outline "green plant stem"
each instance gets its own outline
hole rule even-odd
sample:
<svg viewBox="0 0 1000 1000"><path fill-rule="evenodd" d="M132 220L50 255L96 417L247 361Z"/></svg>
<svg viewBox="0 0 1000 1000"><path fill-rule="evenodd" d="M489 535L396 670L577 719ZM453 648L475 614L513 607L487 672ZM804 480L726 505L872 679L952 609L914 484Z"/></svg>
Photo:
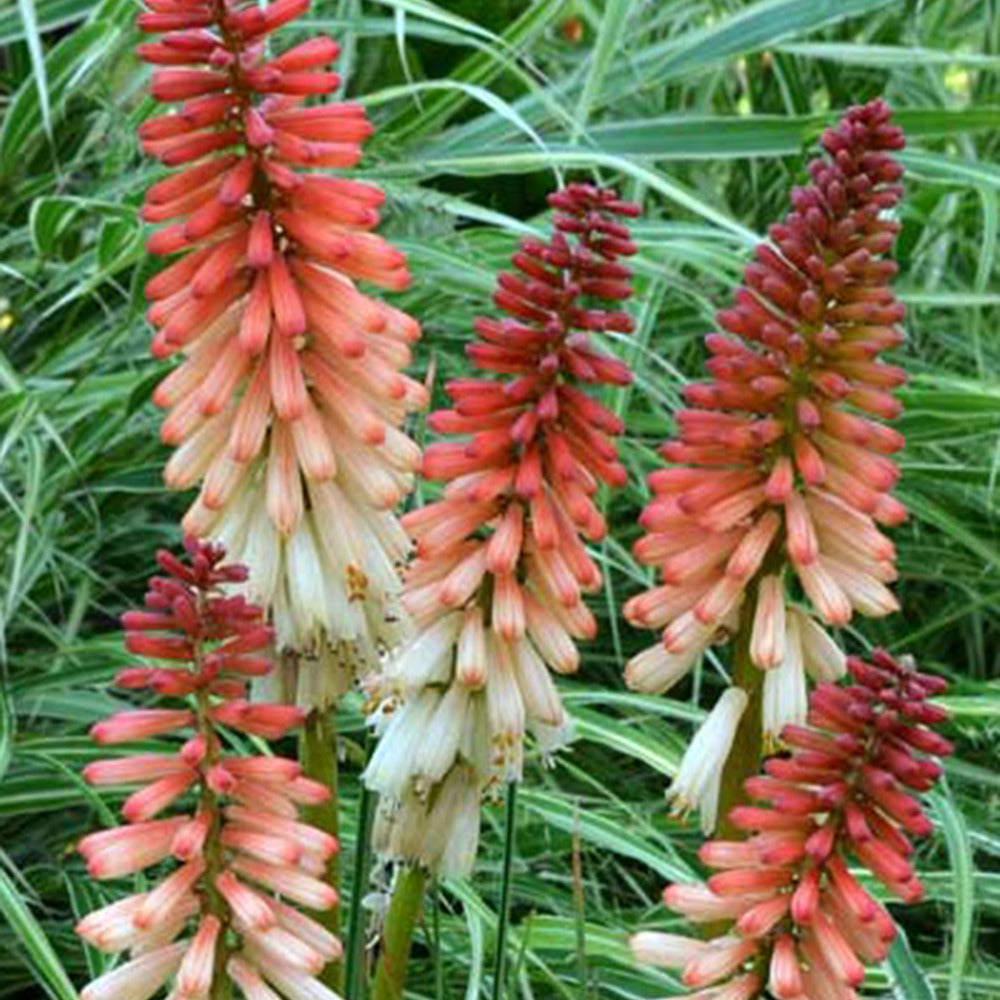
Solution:
<svg viewBox="0 0 1000 1000"><path fill-rule="evenodd" d="M351 893L346 942L345 996L349 1000L362 1000L364 961L363 902L370 861L370 829L374 796L362 782L360 792L354 862L351 885Z"/></svg>
<svg viewBox="0 0 1000 1000"><path fill-rule="evenodd" d="M715 833L716 839L742 839L744 833L733 826L728 816L734 807L747 801L743 785L748 778L760 772L763 756L762 708L764 672L753 664L750 657L750 644L754 611L756 601L749 594L742 607L739 624L733 645L733 684L743 689L748 694L748 702L736 732L732 747L723 770L718 811L719 821Z"/></svg>
<svg viewBox="0 0 1000 1000"><path fill-rule="evenodd" d="M300 759L304 775L328 788L331 795L326 802L306 810L304 819L310 824L339 839L338 767L335 730L332 720L332 709L313 709L307 717L300 745ZM319 978L326 986L339 993L343 993L345 972L343 960L328 963ZM312 916L332 933L340 935L340 908L337 906ZM328 861L324 880L339 892L339 854L335 853Z"/></svg>
<svg viewBox="0 0 1000 1000"><path fill-rule="evenodd" d="M507 786L506 795L505 832L500 905L499 908L492 996L493 1000L501 1000L504 990L505 965L512 866L514 852L517 784L511 781Z"/></svg>
<svg viewBox="0 0 1000 1000"><path fill-rule="evenodd" d="M385 923L382 940L382 949L371 994L371 1000L403 1000L406 979L414 930L422 907L427 874L423 868L415 867L401 872L396 882Z"/></svg>

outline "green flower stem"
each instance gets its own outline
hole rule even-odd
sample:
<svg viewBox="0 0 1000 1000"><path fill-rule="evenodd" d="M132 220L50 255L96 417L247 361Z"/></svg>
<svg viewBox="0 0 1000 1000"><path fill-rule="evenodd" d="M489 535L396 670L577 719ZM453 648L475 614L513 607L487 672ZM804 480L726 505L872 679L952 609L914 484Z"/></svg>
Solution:
<svg viewBox="0 0 1000 1000"><path fill-rule="evenodd" d="M363 922L365 890L371 862L370 835L371 822L375 795L361 782L354 861L352 875L350 904L345 944L345 997L349 1000L362 1000L365 971L365 939Z"/></svg>
<svg viewBox="0 0 1000 1000"><path fill-rule="evenodd" d="M322 784L330 790L330 797L325 803L305 809L305 821L339 839L338 765L335 728L332 721L333 709L315 709L307 716L300 744L300 759L305 776ZM342 993L344 986L344 962L340 960L328 964L318 979L337 993ZM336 906L329 910L313 914L314 918L331 932L340 936L340 907ZM339 889L339 854L335 853L328 862L324 879L335 889Z"/></svg>
<svg viewBox="0 0 1000 1000"><path fill-rule="evenodd" d="M500 903L498 917L493 988L492 995L493 1000L501 1000L504 992L506 949L506 938L508 929L512 863L514 851L517 787L515 781L507 784L506 797L504 852Z"/></svg>
<svg viewBox="0 0 1000 1000"><path fill-rule="evenodd" d="M736 732L732 747L723 770L718 811L719 820L715 833L717 839L742 839L743 833L733 826L728 816L734 807L747 802L744 786L746 779L760 772L764 752L762 717L764 672L753 664L750 657L750 644L756 600L748 594L741 611L739 624L733 645L733 684L743 689L748 694L748 702Z"/></svg>
<svg viewBox="0 0 1000 1000"><path fill-rule="evenodd" d="M392 896L383 932L382 947L370 1000L403 1000L413 935L423 904L427 873L423 868L415 867L401 871L399 875Z"/></svg>

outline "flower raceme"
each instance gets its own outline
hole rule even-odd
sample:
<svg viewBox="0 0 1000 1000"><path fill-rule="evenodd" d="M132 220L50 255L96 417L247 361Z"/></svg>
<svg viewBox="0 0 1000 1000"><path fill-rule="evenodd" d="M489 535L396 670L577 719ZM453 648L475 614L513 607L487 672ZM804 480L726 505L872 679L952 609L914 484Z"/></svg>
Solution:
<svg viewBox="0 0 1000 1000"><path fill-rule="evenodd" d="M272 756L242 757L223 752L223 730L277 740L304 719L296 706L247 703L246 680L266 673L272 665L262 652L273 638L259 608L222 591L246 579L245 567L223 564L222 548L190 539L187 563L163 551L158 558L167 575L152 578L144 610L125 614L126 647L163 665L127 668L116 678L120 687L183 699L188 707L134 709L97 723L91 733L99 744L111 746L183 732L187 738L176 754L142 753L93 762L84 771L85 780L96 786L135 786L121 810L128 825L88 835L78 844L93 878L120 879L173 859L173 870L147 891L127 896L83 918L76 930L90 945L110 953L129 952L130 958L83 989L80 1000L148 1000L172 978L172 1000L204 1000L216 992L222 976L240 985L247 997L273 997L265 981L290 1000L338 1000L315 976L342 952L339 940L296 907L322 911L337 904L336 892L322 880L328 858L339 848L333 837L298 820L299 807L325 800L327 788L301 776L297 763Z"/></svg>
<svg viewBox="0 0 1000 1000"><path fill-rule="evenodd" d="M367 773L367 782L383 794L378 837L384 852L455 872L469 869L476 851L481 793L487 785L520 779L526 726L547 743L558 739L566 721L550 674L576 671L579 660L575 640L594 636L596 624L581 595L599 588L601 577L582 541L601 539L607 526L593 499L600 484L620 486L626 478L611 437L622 432L620 420L584 390L589 386L628 384L631 375L622 363L598 351L590 340L593 331L630 332L633 321L617 308L596 308L593 299L617 304L631 296L630 272L617 260L636 251L622 220L640 212L611 191L574 183L550 196L556 231L548 242L527 238L512 259L515 272L500 274L493 300L507 317L476 320L477 339L466 350L476 367L499 378L460 378L446 384L452 407L429 416L431 429L461 439L433 444L425 453L424 475L447 482L442 498L404 516L403 525L416 541L416 557L406 576L403 604L416 623L417 635L390 663L372 691L375 717L390 718Z"/></svg>
<svg viewBox="0 0 1000 1000"><path fill-rule="evenodd" d="M139 127L145 151L176 171L148 189L142 215L147 222L166 224L147 241L150 252L177 258L147 283L155 355L185 359L157 387L153 400L169 411L161 433L166 442L178 446L165 471L170 487L201 489L184 522L189 533L220 538L251 570L251 595L272 611L280 647L331 655L334 644L345 643L340 653L374 660L379 641L396 641L398 572L409 543L390 511L408 491L421 454L400 428L407 414L426 405L424 387L401 374L420 329L414 319L359 290L358 282L398 291L410 281L404 257L373 232L384 194L372 185L321 171L354 167L372 128L359 104L302 104L333 92L340 78L327 69L339 54L336 42L319 36L272 56L266 48L267 35L307 11L309 0L275 0L267 6L223 0L150 0L138 27L161 37L138 48L143 59L157 66L150 88L154 98L180 107ZM306 678L303 702L325 700Z"/></svg>
<svg viewBox="0 0 1000 1000"><path fill-rule="evenodd" d="M791 754L768 759L764 774L747 780L746 795L762 804L736 807L730 821L750 837L741 841L710 841L701 848L701 859L716 872L705 885L670 885L665 892L667 907L697 923L733 922L727 933L708 941L652 932L636 934L631 945L638 960L682 970L683 982L705 1000L750 1000L768 995L779 1000L855 1000L867 965L884 960L896 929L886 910L862 886L848 866L852 856L897 898L909 903L921 899L922 887L913 867L911 837L928 835L933 828L917 796L933 787L942 770L933 757L950 754L952 746L931 728L945 719L944 711L927 700L945 688L942 679L918 673L911 665L877 650L869 663L853 657L847 662L852 685L820 684L811 695L808 725L787 727L783 736Z"/></svg>
<svg viewBox="0 0 1000 1000"><path fill-rule="evenodd" d="M791 214L769 231L770 242L760 245L731 306L717 315L724 332L708 335L710 381L685 387L690 408L677 412L678 436L661 450L671 466L650 475L653 498L640 518L646 532L634 548L638 559L662 570L663 585L632 598L624 612L638 626L665 630L662 643L637 655L627 666L627 681L640 691L663 692L684 675L712 640L731 629L741 606L752 619L751 658L767 671L785 663L789 649L823 647L816 624L804 614L789 625L785 593L791 575L822 622L843 626L855 611L878 617L898 608L886 584L895 579L894 547L877 525L894 525L906 517L903 506L889 494L899 473L889 456L903 446L903 437L880 422L901 412L892 390L905 380L901 369L878 361L878 354L901 343L904 310L888 286L897 265L886 257L900 224L886 215L900 200L902 167L890 155L905 145L902 131L891 124L889 108L880 100L852 109L822 137L827 156L810 164L811 185L793 191ZM806 690L787 672L783 686L802 715ZM770 734L780 733L781 719L776 718ZM822 665L824 657L805 657Z"/></svg>

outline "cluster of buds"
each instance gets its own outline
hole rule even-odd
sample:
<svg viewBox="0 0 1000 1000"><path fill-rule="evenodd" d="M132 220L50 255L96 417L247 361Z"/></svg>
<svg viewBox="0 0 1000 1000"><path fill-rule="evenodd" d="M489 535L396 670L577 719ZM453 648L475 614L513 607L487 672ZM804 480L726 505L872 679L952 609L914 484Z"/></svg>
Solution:
<svg viewBox="0 0 1000 1000"><path fill-rule="evenodd" d="M406 576L403 604L416 623L417 635L389 664L371 691L375 718L389 721L365 778L383 796L376 842L385 855L417 860L435 870L466 871L475 857L481 796L488 787L520 779L526 729L533 731L545 748L561 740L567 718L550 674L575 672L580 662L575 640L593 637L597 625L582 596L600 587L601 577L583 542L603 538L607 525L594 500L600 483L619 487L626 479L611 437L622 432L621 420L584 391L584 386L625 385L631 380L626 365L594 348L592 331L630 332L633 322L622 310L594 308L587 300L623 301L631 295L630 272L617 260L636 251L620 218L638 216L639 207L620 200L615 192L574 183L550 196L555 232L548 242L526 238L512 260L517 273L501 273L493 300L508 318L476 320L479 339L466 349L475 366L502 378L456 379L445 386L454 407L430 415L431 429L463 439L431 445L423 463L427 478L447 481L442 498L404 516L403 525L417 543L417 555Z"/></svg>
<svg viewBox="0 0 1000 1000"><path fill-rule="evenodd" d="M700 851L703 862L718 871L703 885L670 885L665 892L667 907L698 923L733 922L730 931L709 941L644 931L631 940L638 959L682 971L683 982L705 1000L748 1000L769 995L779 1000L855 1000L867 965L884 960L896 929L886 910L863 887L848 867L852 856L895 896L908 903L921 899L923 889L913 869L911 836L927 836L933 827L914 793L927 793L942 772L933 757L950 754L952 745L930 728L944 720L944 710L926 700L945 689L942 679L917 672L911 665L876 650L870 662L849 658L850 687L822 684L812 693L807 726L788 726L783 735L792 753L767 760L765 774L746 781L747 797L765 805L736 806L729 819L749 840L707 842Z"/></svg>
<svg viewBox="0 0 1000 1000"><path fill-rule="evenodd" d="M177 171L148 189L142 215L148 223L168 223L147 241L150 252L178 257L146 284L155 356L185 358L155 390L154 402L168 410L161 437L177 448L166 469L166 483L177 490L201 485L184 523L189 534L218 539L251 570L250 596L272 613L280 646L321 658L330 670L303 671L299 678L301 703L319 705L338 693L348 679L336 668L356 659L373 663L381 646L398 641L398 569L409 544L391 511L410 490L421 453L400 428L408 414L426 405L424 387L401 374L420 329L411 317L359 291L357 281L399 291L410 281L404 257L373 232L384 195L373 185L316 171L355 166L371 127L361 106L348 103L304 104L305 99L332 93L340 78L328 69L340 50L333 40L318 36L274 56L267 49L268 34L307 11L309 0L276 0L268 5L230 0L150 0L138 27L162 37L139 47L140 57L157 66L150 91L159 102L180 102L178 110L146 121L139 130L145 151Z"/></svg>
<svg viewBox="0 0 1000 1000"><path fill-rule="evenodd" d="M902 168L887 152L903 147L902 131L889 124L889 109L879 100L851 111L822 137L830 158L809 164L813 185L793 192L794 210L769 232L773 243L760 245L733 306L717 316L726 333L707 336L712 382L687 386L684 394L694 408L677 412L680 437L663 445L662 454L675 466L650 475L654 497L640 519L647 533L636 545L637 559L661 569L665 585L631 599L625 612L634 625L665 629L663 644L630 665L629 679L643 690L664 690L679 678L740 601L757 571L766 570L754 632L755 661L765 669L781 663L784 641L781 618L783 587L780 570L789 564L816 613L828 624L845 625L854 611L881 616L898 607L885 585L894 578L894 548L875 524L897 524L906 512L888 493L899 473L887 455L902 447L903 437L870 417L894 418L902 408L890 391L904 380L903 370L877 361L878 352L900 344L903 309L888 286L897 264L881 258L891 247L900 224L884 214L899 201Z"/></svg>
<svg viewBox="0 0 1000 1000"><path fill-rule="evenodd" d="M774 742L786 723L801 723L806 712L806 674L813 663L817 680L828 680L842 662L814 615L827 625L844 626L856 611L873 617L888 614L899 606L886 585L896 578L894 545L878 528L904 520L906 510L890 494L899 470L888 456L903 446L902 436L879 421L897 416L902 407L892 392L905 378L903 370L877 360L881 351L901 344L904 309L888 286L898 266L887 258L900 224L888 215L900 199L902 166L890 155L905 144L883 101L853 108L821 140L828 156L810 163L811 185L792 191L793 210L758 249L732 307L717 314L724 332L707 335L711 381L685 387L689 408L676 413L679 435L660 449L672 466L650 474L653 497L640 518L646 532L634 546L637 559L660 570L664 584L633 597L624 608L627 620L640 627L662 629L662 642L636 655L625 668L628 685L646 692L665 692L691 669L708 646L740 631L749 637L750 660L764 671L765 733ZM683 803L712 809L710 797ZM808 611L791 607L797 591Z"/></svg>
<svg viewBox="0 0 1000 1000"><path fill-rule="evenodd" d="M80 1000L146 1000L172 979L171 1000L203 1000L220 995L220 982L237 982L247 997L274 997L267 982L285 996L329 1000L335 996L314 977L343 951L339 939L296 907L325 911L337 904L337 894L323 879L328 860L339 847L331 836L300 821L299 807L325 801L327 788L302 776L297 763L273 756L241 757L224 751L226 729L263 739L278 739L303 720L302 710L290 705L251 704L245 699L247 680L267 673L273 665L263 652L273 639L259 608L223 591L246 580L246 567L223 564L222 548L188 540L188 562L161 551L158 562L168 575L152 578L145 609L124 615L127 649L168 666L128 668L116 680L121 687L185 699L187 707L127 710L97 724L91 732L97 743L109 746L185 732L186 740L175 754L136 754L92 762L84 771L85 780L96 786L136 786L121 810L128 825L88 835L78 844L92 878L120 879L175 859L175 869L147 891L125 897L83 918L76 930L90 945L109 953L129 952L129 959L84 988ZM180 802L181 812L164 815Z"/></svg>

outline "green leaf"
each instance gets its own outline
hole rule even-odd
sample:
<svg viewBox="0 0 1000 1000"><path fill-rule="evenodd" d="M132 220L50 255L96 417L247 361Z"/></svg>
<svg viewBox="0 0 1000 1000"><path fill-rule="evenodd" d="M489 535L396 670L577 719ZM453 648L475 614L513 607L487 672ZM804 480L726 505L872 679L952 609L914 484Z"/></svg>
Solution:
<svg viewBox="0 0 1000 1000"><path fill-rule="evenodd" d="M494 43L498 39L493 33L472 21L450 13L438 5L418 0L371 0L373 2L396 11L400 11L417 17L424 18L431 22L449 27L468 35L477 36Z"/></svg>
<svg viewBox="0 0 1000 1000"><path fill-rule="evenodd" d="M134 260L142 251L143 235L141 227L136 219L112 218L105 218L102 223L98 241L98 263L103 273L112 273Z"/></svg>
<svg viewBox="0 0 1000 1000"><path fill-rule="evenodd" d="M574 142L586 131L595 98L602 90L604 80L616 57L620 57L620 49L632 15L633 0L607 0L596 43L590 55L588 67L581 92L576 105L571 138Z"/></svg>
<svg viewBox="0 0 1000 1000"><path fill-rule="evenodd" d="M11 697L7 685L0 680L0 781L1 783L10 765L12 754L12 747L15 734L15 715Z"/></svg>
<svg viewBox="0 0 1000 1000"><path fill-rule="evenodd" d="M64 39L45 57L45 72L48 84L49 102L54 114L59 112L66 97L83 84L106 56L108 50L117 40L119 33L117 26L101 21L79 27ZM0 129L0 176L11 176L22 166L30 146L37 141L37 132L43 120L43 113L34 79L28 79L22 84L6 109Z"/></svg>
<svg viewBox="0 0 1000 1000"><path fill-rule="evenodd" d="M393 101L405 96L413 95L418 96L425 92L458 91L480 102L513 126L520 132L530 137L538 147L545 151L547 145L530 124L522 118L515 108L487 89L460 81L446 80L431 80L411 83L382 90L366 97L362 103L371 106Z"/></svg>
<svg viewBox="0 0 1000 1000"><path fill-rule="evenodd" d="M668 56L650 67L655 83L678 78L707 68L722 60L774 46L785 39L813 32L824 26L857 16L870 16L878 10L900 2L900 0L811 0L807 3L797 0L767 0L751 5L709 27L693 31L670 43ZM655 50L648 50L643 61L652 63Z"/></svg>
<svg viewBox="0 0 1000 1000"><path fill-rule="evenodd" d="M576 686L560 688L564 703L571 708L578 705L596 705L604 708L617 707L627 710L635 715L644 714L656 715L698 726L704 719L706 713L701 709L681 700L614 690L605 690Z"/></svg>
<svg viewBox="0 0 1000 1000"><path fill-rule="evenodd" d="M669 881L683 881L692 878L691 870L668 856L662 845L651 842L632 829L623 826L620 821L593 811L578 811L569 801L554 798L535 789L525 788L519 794L519 803L550 825L571 835L578 829L581 839L603 850L637 860Z"/></svg>
<svg viewBox="0 0 1000 1000"><path fill-rule="evenodd" d="M70 227L80 207L80 202L76 198L62 197L43 197L35 200L32 205L29 221L32 242L39 256L48 257L56 254L59 242Z"/></svg>
<svg viewBox="0 0 1000 1000"><path fill-rule="evenodd" d="M909 942L904 930L897 926L897 934L889 953L886 966L895 1000L935 1000L934 993L926 975L922 971L912 952Z"/></svg>
<svg viewBox="0 0 1000 1000"><path fill-rule="evenodd" d="M899 158L911 174L925 180L950 185L1000 187L1000 168L980 161L965 159L954 156L917 151L908 151L900 154Z"/></svg>
<svg viewBox="0 0 1000 1000"><path fill-rule="evenodd" d="M77 1000L77 994L50 941L24 901L22 891L4 870L0 867L0 911L14 932L16 940L28 955L32 973L48 995L56 1000Z"/></svg>
<svg viewBox="0 0 1000 1000"><path fill-rule="evenodd" d="M805 155L822 128L836 121L839 111L821 114L797 116L770 115L710 116L695 114L677 114L603 123L592 126L588 133L586 146L606 154L664 161L710 159L735 159ZM911 139L956 135L1000 128L1000 108L980 108L955 110L912 108L898 111L895 117ZM530 147L506 142L491 148L509 155L530 151ZM549 148L555 152L568 152L581 147L572 144L549 141ZM439 146L431 145L431 154L454 148L454 144L446 141Z"/></svg>
<svg viewBox="0 0 1000 1000"><path fill-rule="evenodd" d="M592 112L635 94L638 88L647 93L659 86L706 72L735 57L769 48L785 39L803 35L850 17L871 15L882 9L902 2L898 0L767 0L748 6L727 17L713 18L709 26L687 31L643 48L632 58L616 60L605 77L603 86L590 103ZM566 101L583 87L581 74L577 73L545 90L543 95L533 94L521 99L518 109L529 121L554 99ZM481 120L471 123L454 135L454 142L462 148L479 148L503 142L504 131L496 121Z"/></svg>
<svg viewBox="0 0 1000 1000"><path fill-rule="evenodd" d="M962 987L963 977L969 958L975 911L974 864L967 826L949 791L942 794L936 793L931 797L935 811L944 832L955 881L955 893L952 923L950 927L951 947L948 1000L962 1000Z"/></svg>
<svg viewBox="0 0 1000 1000"><path fill-rule="evenodd" d="M465 994L465 1000L479 1000L482 995L485 953L485 930L483 918L473 907L465 906L463 911L469 938L469 970Z"/></svg>
<svg viewBox="0 0 1000 1000"><path fill-rule="evenodd" d="M899 495L909 510L921 519L934 525L946 534L952 542L962 546L977 556L986 564L1000 570L1000 548L980 536L959 518L940 504L926 495L913 492L908 488L899 490Z"/></svg>
<svg viewBox="0 0 1000 1000"><path fill-rule="evenodd" d="M98 0L38 0L34 3L36 24L40 35L71 23L86 18L94 7L98 5ZM25 38L28 30L19 8L12 8L0 12L0 46L6 46Z"/></svg>
<svg viewBox="0 0 1000 1000"><path fill-rule="evenodd" d="M462 155L435 156L431 153L409 157L406 162L385 167L382 172L385 177L405 177L432 176L440 173L479 176L527 172L558 167L567 169L602 168L619 172L645 185L681 207L738 236L748 244L755 245L760 239L758 235L727 215L683 184L664 174L650 169L627 158L586 150L571 149L520 153L470 153Z"/></svg>
<svg viewBox="0 0 1000 1000"><path fill-rule="evenodd" d="M676 773L681 754L676 747L665 746L662 740L640 730L628 722L578 708L573 711L573 718L576 735L580 738L601 744L609 748L641 761L661 774L671 777Z"/></svg>
<svg viewBox="0 0 1000 1000"><path fill-rule="evenodd" d="M452 83L484 88L503 72L516 76L530 91L540 87L533 75L524 71L520 65L522 56L529 48L562 13L568 0L551 0L543 4L532 4L506 28L495 44L475 43L479 50L465 58L448 76ZM417 137L433 135L467 103L467 98L475 91L466 91L457 85L453 90L433 92L423 100L421 107L407 107L388 120L383 129L395 142L406 143Z"/></svg>
<svg viewBox="0 0 1000 1000"><path fill-rule="evenodd" d="M969 66L984 69L1000 69L1000 57L970 52L954 51L899 45L829 42L789 42L777 46L779 51L806 58L835 61L851 65L910 68L917 65Z"/></svg>
<svg viewBox="0 0 1000 1000"><path fill-rule="evenodd" d="M54 140L52 128L52 121L46 68L36 13L35 0L18 0L18 6L24 29L24 36L28 47L44 130L50 142Z"/></svg>

